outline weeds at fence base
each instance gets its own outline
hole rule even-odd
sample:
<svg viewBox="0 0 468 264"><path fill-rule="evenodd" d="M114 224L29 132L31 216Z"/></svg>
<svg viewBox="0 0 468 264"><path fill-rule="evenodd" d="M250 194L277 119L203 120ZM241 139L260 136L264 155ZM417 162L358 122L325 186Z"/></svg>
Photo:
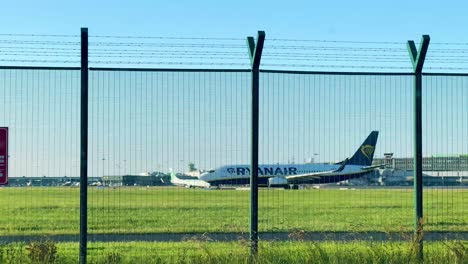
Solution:
<svg viewBox="0 0 468 264"><path fill-rule="evenodd" d="M122 256L119 252L113 251L108 253L107 253L104 258L104 262L102 263L111 264L120 264L122 261Z"/></svg>
<svg viewBox="0 0 468 264"><path fill-rule="evenodd" d="M209 242L197 240L180 242L91 242L88 254L88 263L106 263L115 264L138 263L248 263L250 259L248 244L241 242ZM419 263L413 254L411 242L364 242L360 241L344 242L314 242L306 241L272 242L260 241L258 256L252 260L254 264L301 263ZM45 242L19 243L6 244L0 245L0 263L10 264L61 263L59 264L77 263L78 243L50 243ZM425 253L424 263L446 263L455 264L468 263L468 241L444 241L442 242L427 242L424 249ZM33 260L28 249L33 245L43 258L38 262L39 257ZM56 251L54 252L52 244L56 246ZM50 255L54 256L52 261Z"/></svg>
<svg viewBox="0 0 468 264"><path fill-rule="evenodd" d="M297 241L301 241L301 242L305 241L306 234L305 230L299 229L294 229L289 232L288 237L289 239Z"/></svg>
<svg viewBox="0 0 468 264"><path fill-rule="evenodd" d="M53 263L56 261L57 253L57 247L55 242L50 240L45 240L41 241L35 241L29 242L26 248L28 256L32 263Z"/></svg>
<svg viewBox="0 0 468 264"><path fill-rule="evenodd" d="M449 243L445 241L444 244L449 250L449 254L451 253L455 258L455 262L456 264L460 264L468 262L468 247L464 245L461 241L456 241Z"/></svg>
<svg viewBox="0 0 468 264"><path fill-rule="evenodd" d="M419 262L423 262L423 250L422 246L423 246L424 233L423 228L424 224L424 220L425 219L422 218L418 219L418 223L416 228L412 243L411 251L415 261Z"/></svg>
<svg viewBox="0 0 468 264"><path fill-rule="evenodd" d="M5 244L0 246L0 263L11 264L21 263L25 263L29 262L27 257L25 253L25 244L23 243L15 243L11 244Z"/></svg>

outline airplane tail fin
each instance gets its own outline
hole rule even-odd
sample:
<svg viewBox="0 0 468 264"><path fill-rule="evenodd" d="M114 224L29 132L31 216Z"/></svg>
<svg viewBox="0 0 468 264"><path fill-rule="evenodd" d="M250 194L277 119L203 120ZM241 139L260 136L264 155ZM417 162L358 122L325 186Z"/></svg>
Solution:
<svg viewBox="0 0 468 264"><path fill-rule="evenodd" d="M173 168L170 168L170 180L173 184L174 180L178 179L177 178L176 173L171 169Z"/></svg>
<svg viewBox="0 0 468 264"><path fill-rule="evenodd" d="M353 165L357 165L370 166L372 163L373 158L376 145L378 137L378 131L372 131L353 156L348 160L347 164Z"/></svg>

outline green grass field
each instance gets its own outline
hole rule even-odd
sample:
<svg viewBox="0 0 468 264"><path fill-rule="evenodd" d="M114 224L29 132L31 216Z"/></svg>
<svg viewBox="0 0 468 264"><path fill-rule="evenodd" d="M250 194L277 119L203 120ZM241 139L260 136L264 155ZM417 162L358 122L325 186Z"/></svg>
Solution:
<svg viewBox="0 0 468 264"><path fill-rule="evenodd" d="M209 232L248 232L249 222L249 192L233 190L207 190L172 187L133 187L97 189L89 187L88 229L90 233L155 233L168 232L172 233ZM379 231L388 232L411 231L413 226L413 194L411 189L366 189L350 190L328 189L294 190L275 190L261 189L259 201L259 227L261 232L328 231L365 232ZM0 234L7 235L79 234L79 188L65 187L25 187L23 188L0 188ZM425 231L468 231L468 189L427 189L424 194Z"/></svg>
<svg viewBox="0 0 468 264"><path fill-rule="evenodd" d="M88 243L88 263L104 263L108 264L125 263L225 263L301 263L360 263L417 263L412 245L408 243L385 243L353 242L344 243L336 242L315 243L311 242L261 242L259 246L259 254L254 262L249 262L249 251L246 242L228 242L224 243L218 242L188 241L184 242L163 242ZM19 263L23 264L32 263L78 263L78 243L69 243L49 244L48 250L37 250L42 245L31 246L31 244L18 243L14 244L0 245L0 263ZM442 242L426 243L424 250L424 263L441 264L445 263L456 264L468 263L468 242L453 241L451 242Z"/></svg>

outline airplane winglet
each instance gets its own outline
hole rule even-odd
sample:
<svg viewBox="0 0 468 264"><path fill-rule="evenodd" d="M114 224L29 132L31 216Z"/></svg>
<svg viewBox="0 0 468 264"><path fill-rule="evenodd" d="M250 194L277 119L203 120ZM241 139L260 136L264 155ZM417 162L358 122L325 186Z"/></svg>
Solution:
<svg viewBox="0 0 468 264"><path fill-rule="evenodd" d="M383 167L383 164L378 164L380 165L376 165L363 167L362 166L361 170L370 170Z"/></svg>
<svg viewBox="0 0 468 264"><path fill-rule="evenodd" d="M342 163L340 167L334 171L332 172L339 172L343 170L347 164L348 160L350 159L346 158Z"/></svg>

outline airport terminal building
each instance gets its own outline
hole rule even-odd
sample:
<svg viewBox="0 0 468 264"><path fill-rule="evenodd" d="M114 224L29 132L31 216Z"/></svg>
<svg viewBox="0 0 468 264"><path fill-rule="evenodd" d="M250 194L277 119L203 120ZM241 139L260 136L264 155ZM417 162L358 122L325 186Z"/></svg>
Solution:
<svg viewBox="0 0 468 264"><path fill-rule="evenodd" d="M59 186L79 186L80 177L66 177L68 176L58 177L41 176L33 177L35 176L29 177L24 176L22 177L9 177L8 182L8 186L13 187L17 187L34 186L38 187ZM88 181L90 184L92 183L101 181L101 177L88 177Z"/></svg>
<svg viewBox="0 0 468 264"><path fill-rule="evenodd" d="M468 154L463 154L461 155L451 155L449 156L437 155L429 157L423 157L423 171L468 171ZM413 170L413 158L394 158L392 153L384 153L385 158L377 158L373 160L373 165L381 165L386 168L398 170Z"/></svg>
<svg viewBox="0 0 468 264"><path fill-rule="evenodd" d="M436 155L429 157L423 157L423 181L425 186L461 186L468 185L468 154L463 154L461 155ZM375 176L378 177L381 185L413 185L413 158L394 158L392 153L385 153L383 159L374 159L373 165L381 165L381 167L378 171Z"/></svg>

